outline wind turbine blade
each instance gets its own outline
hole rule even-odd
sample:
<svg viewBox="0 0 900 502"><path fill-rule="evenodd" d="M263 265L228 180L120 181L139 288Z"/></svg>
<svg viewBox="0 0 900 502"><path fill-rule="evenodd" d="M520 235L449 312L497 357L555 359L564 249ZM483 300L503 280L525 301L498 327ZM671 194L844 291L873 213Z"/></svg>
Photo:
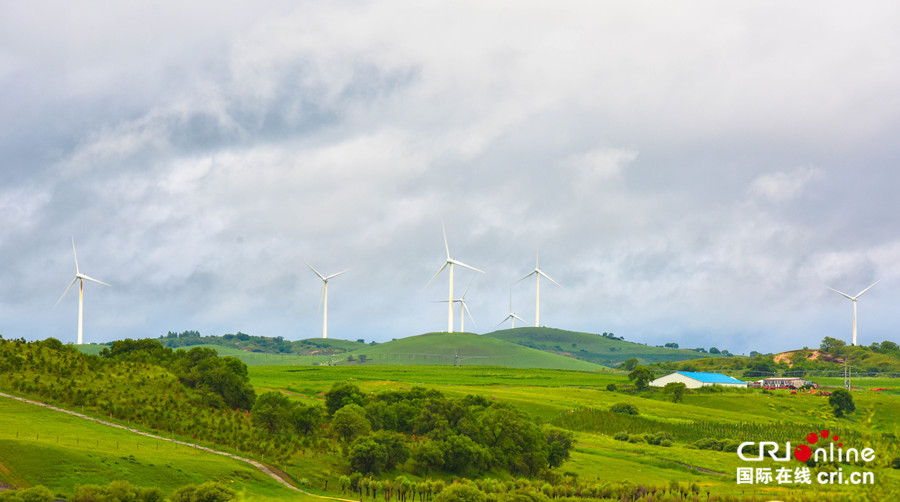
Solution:
<svg viewBox="0 0 900 502"><path fill-rule="evenodd" d="M99 280L95 279L84 274L81 274L81 277L84 279L101 284L106 286L110 286L111 288L111 285Z"/></svg>
<svg viewBox="0 0 900 502"><path fill-rule="evenodd" d="M321 280L325 281L327 279L313 267L308 263L304 260L303 260L307 267L311 269Z"/></svg>
<svg viewBox="0 0 900 502"><path fill-rule="evenodd" d="M870 289L879 282L881 280L877 281L856 295L856 299L857 298Z"/></svg>
<svg viewBox="0 0 900 502"><path fill-rule="evenodd" d="M535 274L538 271L532 271L525 276L514 282L511 284L515 284L524 280Z"/></svg>
<svg viewBox="0 0 900 502"><path fill-rule="evenodd" d="M470 280L461 298L464 299L473 281L475 276L473 275Z"/></svg>
<svg viewBox="0 0 900 502"><path fill-rule="evenodd" d="M463 307L466 314L468 314L470 319L477 328L477 324L471 314L464 300L461 303Z"/></svg>
<svg viewBox="0 0 900 502"><path fill-rule="evenodd" d="M476 272L485 273L484 271L466 264L454 259L449 259L448 262L467 268L476 271Z"/></svg>
<svg viewBox="0 0 900 502"><path fill-rule="evenodd" d="M324 278L325 280L329 280L340 275L345 273L349 271L351 269L346 269L346 270L333 274L330 275Z"/></svg>
<svg viewBox="0 0 900 502"><path fill-rule="evenodd" d="M447 260L450 260L450 256L448 243L446 235L446 233L443 221L442 222L442 230L445 246Z"/></svg>
<svg viewBox="0 0 900 502"><path fill-rule="evenodd" d="M520 317L519 316L515 314L511 314L511 318L512 317L521 321L521 322L525 322L525 320Z"/></svg>
<svg viewBox="0 0 900 502"><path fill-rule="evenodd" d="M63 298L74 285L78 280L77 276L70 284L54 305L54 306L58 305Z"/></svg>
<svg viewBox="0 0 900 502"><path fill-rule="evenodd" d="M555 284L560 287L562 287L562 286L543 272L539 270L536 270L536 274L537 273L543 276Z"/></svg>
<svg viewBox="0 0 900 502"><path fill-rule="evenodd" d="M494 326L496 327L493 328L496 328L502 325L506 320L510 318L510 316L508 316L501 321L501 322Z"/></svg>
<svg viewBox="0 0 900 502"><path fill-rule="evenodd" d="M840 291L830 287L826 285L827 288L847 298L847 299L854 300L854 298Z"/></svg>
<svg viewBox="0 0 900 502"><path fill-rule="evenodd" d="M77 259L77 253L75 248L74 237L73 235L71 238L72 239L73 253L74 259L76 266L76 276L80 273L78 264Z"/></svg>
<svg viewBox="0 0 900 502"><path fill-rule="evenodd" d="M443 265L433 277L430 279L426 285L426 288L436 277L445 269L449 262L445 262Z"/></svg>

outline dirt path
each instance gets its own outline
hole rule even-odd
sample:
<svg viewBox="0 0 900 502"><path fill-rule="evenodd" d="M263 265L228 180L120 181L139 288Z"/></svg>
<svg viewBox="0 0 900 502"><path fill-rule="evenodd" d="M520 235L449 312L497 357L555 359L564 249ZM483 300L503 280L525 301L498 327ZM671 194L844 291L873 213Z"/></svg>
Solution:
<svg viewBox="0 0 900 502"><path fill-rule="evenodd" d="M0 392L0 397L3 397L64 413L100 424L124 430L147 437L162 441L170 442L238 460L249 464L291 490L316 498L346 502L357 502L353 500L314 494L301 489L291 484L285 479L278 475L265 465L257 461L195 444L160 436L92 417L76 412L60 408L43 403L7 394Z"/></svg>

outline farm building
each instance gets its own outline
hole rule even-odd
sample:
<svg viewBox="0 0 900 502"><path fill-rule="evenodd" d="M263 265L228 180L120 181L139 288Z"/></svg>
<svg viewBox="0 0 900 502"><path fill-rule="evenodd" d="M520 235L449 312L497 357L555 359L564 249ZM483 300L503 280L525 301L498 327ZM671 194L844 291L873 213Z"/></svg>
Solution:
<svg viewBox="0 0 900 502"><path fill-rule="evenodd" d="M654 387L663 387L667 384L673 382L680 382L685 384L687 388L696 388L717 385L731 387L747 387L746 383L729 376L718 373L713 373L691 372L680 371L655 379L648 384Z"/></svg>
<svg viewBox="0 0 900 502"><path fill-rule="evenodd" d="M751 383L750 385L754 387L771 388L781 388L798 389L806 387L819 388L816 383L797 377L775 377L771 378L766 378Z"/></svg>

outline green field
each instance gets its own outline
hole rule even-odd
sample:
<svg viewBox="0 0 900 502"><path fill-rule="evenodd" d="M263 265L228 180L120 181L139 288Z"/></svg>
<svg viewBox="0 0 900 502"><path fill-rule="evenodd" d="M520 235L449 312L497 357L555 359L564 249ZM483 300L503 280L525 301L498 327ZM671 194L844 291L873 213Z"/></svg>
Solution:
<svg viewBox="0 0 900 502"><path fill-rule="evenodd" d="M223 482L242 495L243 500L273 500L298 499L300 495L283 487L248 464L222 456L175 444L150 438L37 406L0 397L0 482L25 487L43 484L61 497L70 496L76 484L107 484L113 480L127 479L137 486L157 486L167 493L189 483L201 483L212 480Z"/></svg>
<svg viewBox="0 0 900 502"><path fill-rule="evenodd" d="M353 352L355 361L332 366L298 362L302 356L275 356L213 346L222 355L235 355L248 363L250 381L258 395L271 390L280 391L296 402L321 405L334 382L352 382L367 396L417 386L432 388L453 399L472 394L512 405L536 419L574 432L575 446L568 461L552 471L557 489L571 483L602 489L640 485L662 489L692 489L702 501L706 495L730 496L755 495L760 499L853 500L890 500L900 493L900 471L891 467L900 454L900 380L881 378L854 378L856 412L842 419L834 418L826 396L816 393L746 389L690 390L678 404L660 388L636 392L624 372L605 369L593 364L473 334L431 334L365 347L366 363L358 363L362 351ZM115 479L126 479L139 486L158 486L168 493L183 484L219 480L232 486L246 500L304 500L242 462L140 436L34 406L2 399L0 403L0 482L16 486L45 485L65 498L77 483L106 484ZM841 465L848 473L870 470L878 482L870 487L845 486L737 485L736 470L748 465L732 450L705 449L710 442L767 441L803 443L807 433L826 429L841 437L848 447L872 447L877 453L876 460L862 466ZM337 494L337 479L352 472L342 445L331 439L305 444L276 461L276 467L317 493ZM106 389L131 382L125 376L138 369L154 381L160 381L159 368L128 364L110 369ZM501 351L511 351L523 368L466 363L462 357L486 363ZM427 479L397 468L379 475L385 481L401 475L421 484ZM32 353L40 368L53 369L48 346ZM139 387L140 392L176 391L175 381ZM619 403L635 406L639 415L613 414L610 409ZM487 475L507 484L515 479L506 471L491 471ZM842 379L816 379L821 386L841 387ZM452 483L450 473L433 472L427 477ZM651 443L652 435L667 434L667 444ZM407 359L388 365L390 354L404 354ZM779 467L768 459L753 467ZM61 382L58 375L42 374L44 378ZM27 373L26 378L37 382L38 373ZM245 454L260 460L261 450ZM458 366L446 362L449 354Z"/></svg>
<svg viewBox="0 0 900 502"><path fill-rule="evenodd" d="M435 365L468 366L472 365L582 370L596 370L605 368L591 363L522 346L495 338L467 333L431 333L399 339L357 350L348 354L359 360L361 354L366 356L366 363L398 365Z"/></svg>
<svg viewBox="0 0 900 502"><path fill-rule="evenodd" d="M681 361L694 359L725 356L701 353L686 349L678 349L650 346L643 344L609 338L595 334L540 327L525 327L496 331L484 335L540 350L575 358L603 365L614 366L630 358L636 358L643 364L661 361Z"/></svg>

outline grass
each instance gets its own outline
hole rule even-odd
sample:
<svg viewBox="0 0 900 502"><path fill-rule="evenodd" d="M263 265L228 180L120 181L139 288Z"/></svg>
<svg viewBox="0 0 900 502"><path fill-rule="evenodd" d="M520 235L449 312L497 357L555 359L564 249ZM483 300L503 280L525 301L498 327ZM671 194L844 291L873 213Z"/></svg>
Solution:
<svg viewBox="0 0 900 502"><path fill-rule="evenodd" d="M243 495L244 500L283 500L301 496L290 491L244 462L163 441L156 440L37 406L0 397L0 481L22 487L42 485L62 497L70 496L76 484L108 484L111 480L125 479L138 486L156 486L169 493L188 483L201 483L212 480L222 482Z"/></svg>
<svg viewBox="0 0 900 502"><path fill-rule="evenodd" d="M575 358L603 365L614 366L630 358L636 358L643 364L661 361L669 362L712 357L726 357L701 353L686 349L676 349L652 346L609 338L596 334L568 331L550 328L527 327L496 331L484 335L540 350Z"/></svg>
<svg viewBox="0 0 900 502"><path fill-rule="evenodd" d="M603 366L526 347L492 337L477 335L470 333L431 333L399 339L348 353L358 360L361 354L366 356L367 364L411 365L444 365L467 366L475 365L581 370L603 369Z"/></svg>

